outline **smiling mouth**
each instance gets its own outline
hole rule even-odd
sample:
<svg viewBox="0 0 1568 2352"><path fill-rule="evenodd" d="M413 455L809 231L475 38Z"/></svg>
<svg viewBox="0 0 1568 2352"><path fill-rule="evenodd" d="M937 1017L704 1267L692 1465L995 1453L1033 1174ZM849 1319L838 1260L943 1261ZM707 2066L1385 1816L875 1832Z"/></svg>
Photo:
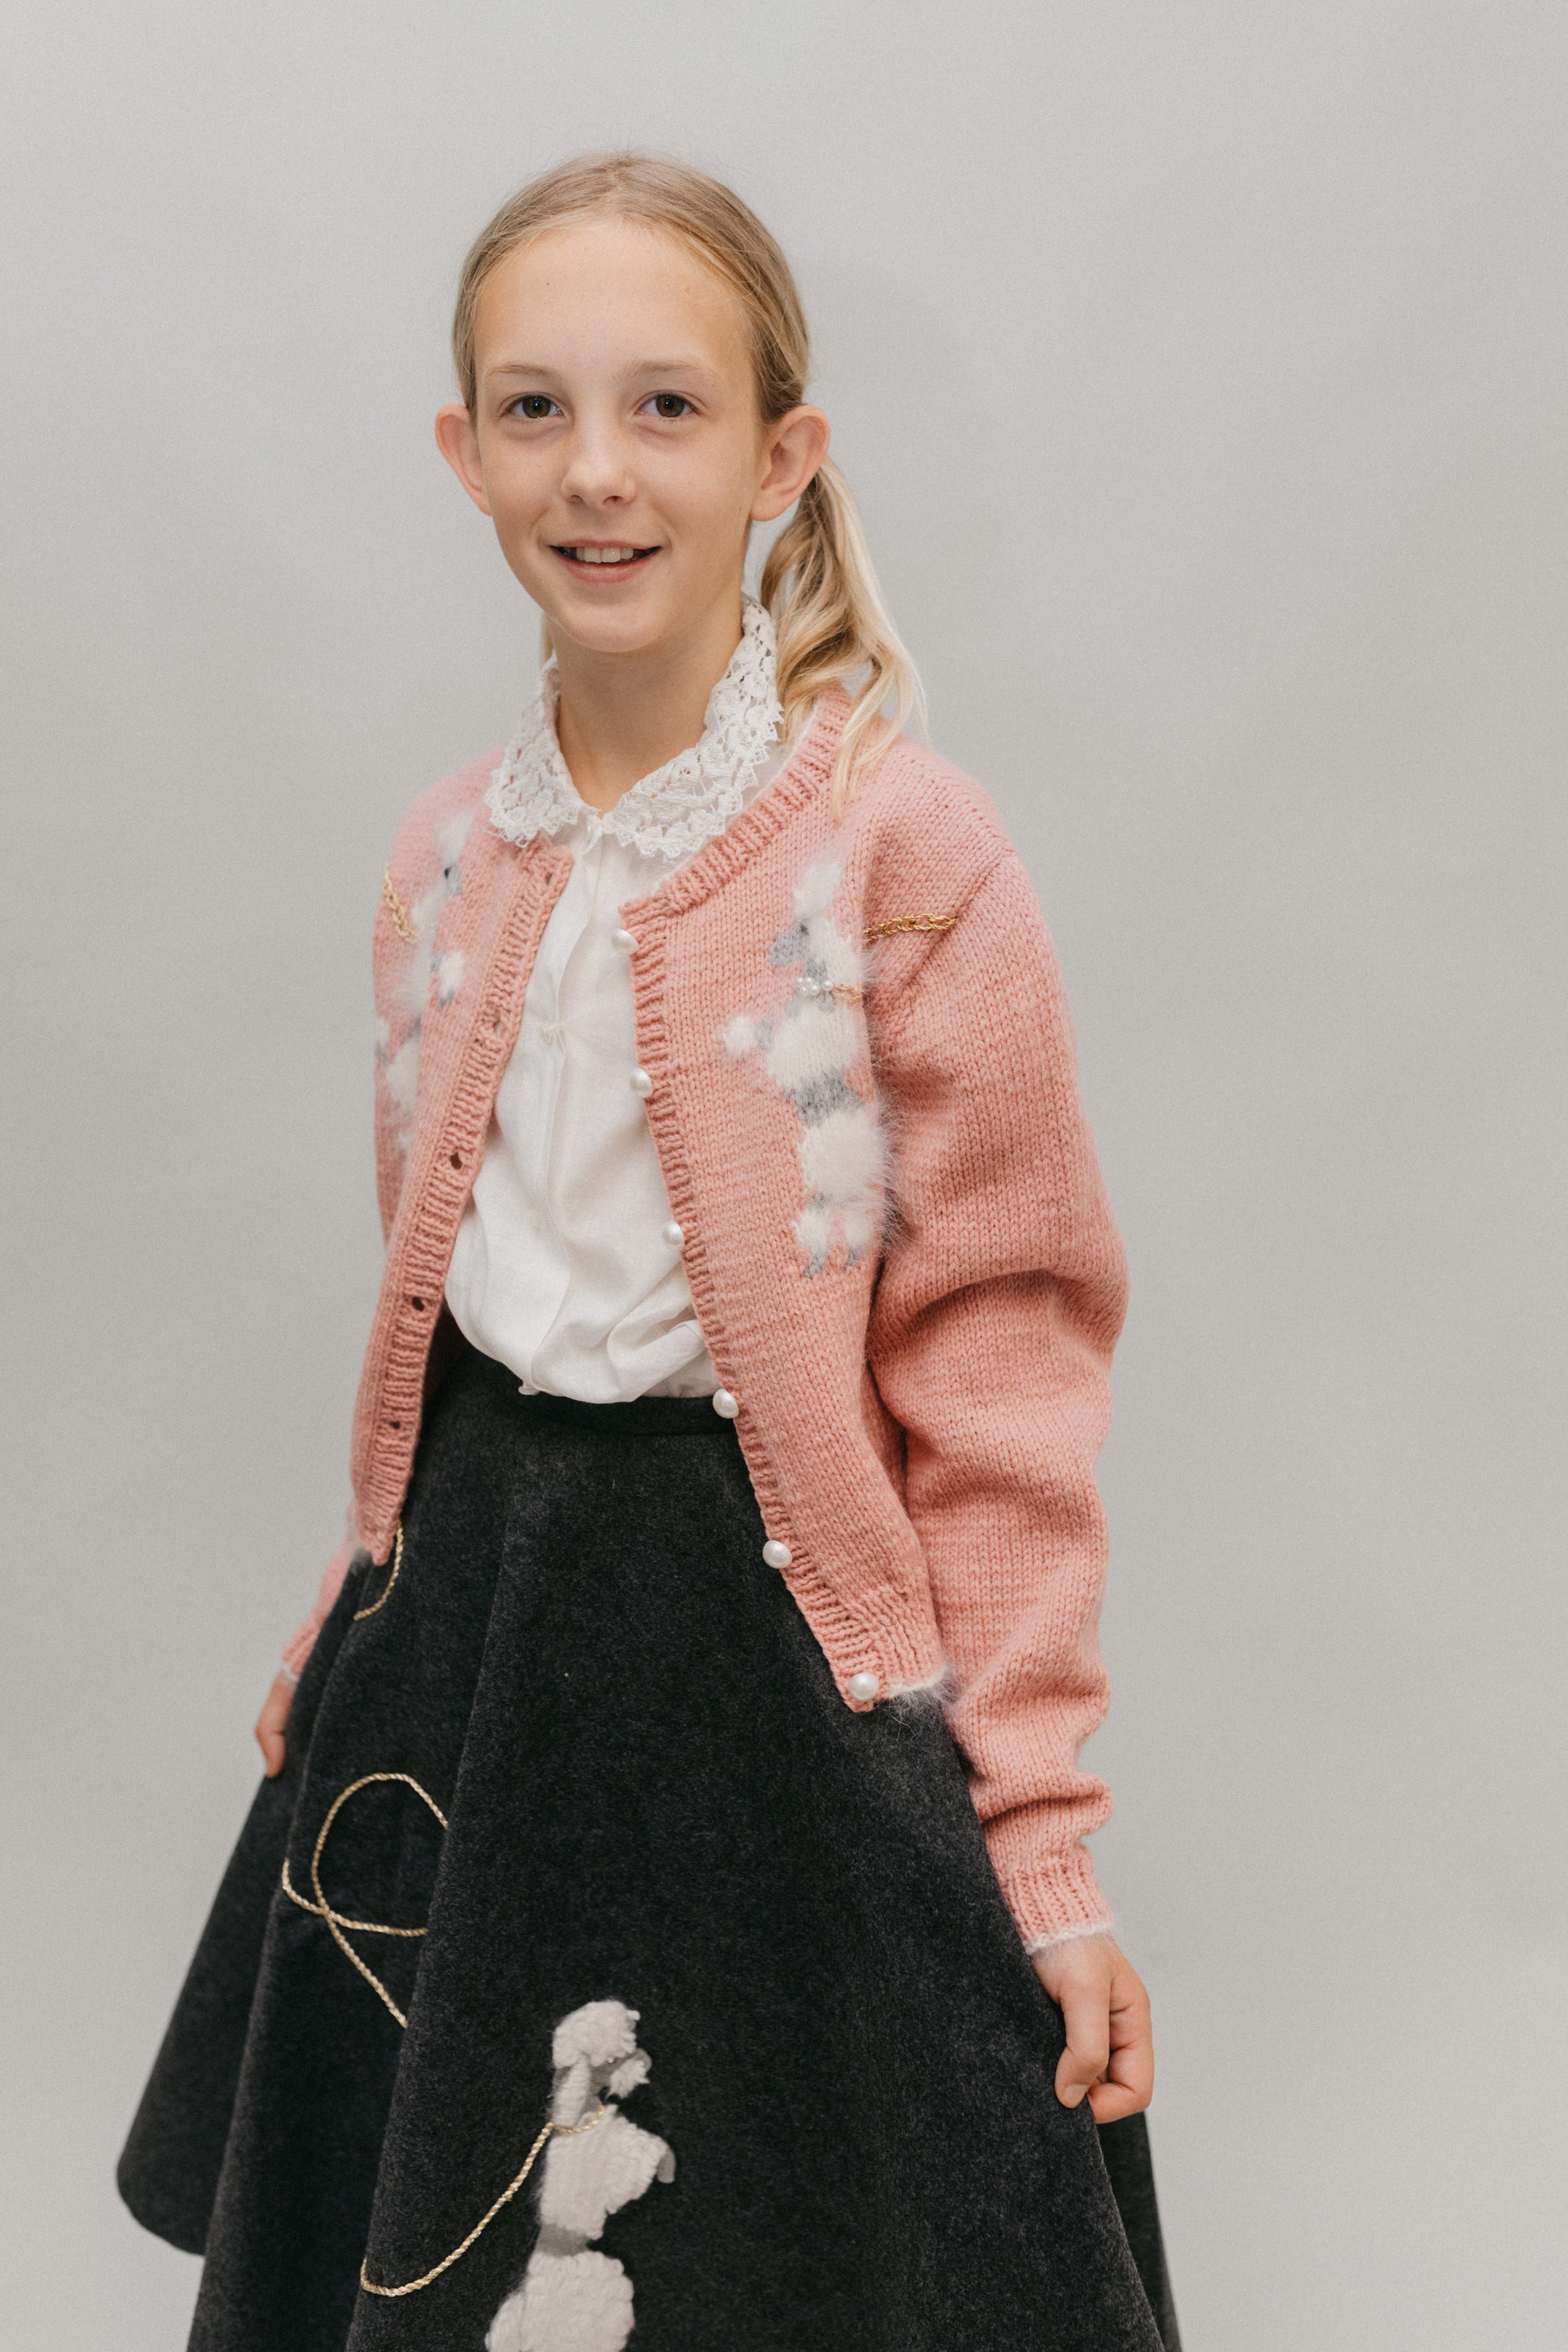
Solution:
<svg viewBox="0 0 1568 2352"><path fill-rule="evenodd" d="M572 563L598 570L608 569L625 571L658 551L656 546L640 547L623 543L562 543L554 546L553 551L563 560Z"/></svg>

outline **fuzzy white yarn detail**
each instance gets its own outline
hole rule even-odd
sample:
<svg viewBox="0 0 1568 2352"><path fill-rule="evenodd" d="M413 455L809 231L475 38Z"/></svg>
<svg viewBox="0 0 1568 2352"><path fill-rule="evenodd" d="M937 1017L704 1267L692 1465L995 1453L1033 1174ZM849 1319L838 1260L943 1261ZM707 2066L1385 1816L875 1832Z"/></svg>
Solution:
<svg viewBox="0 0 1568 2352"><path fill-rule="evenodd" d="M397 983L397 992L406 1026L401 1044L393 1048L391 1025L384 1017L376 1023L376 1058L398 1119L398 1149L406 1150L416 1107L423 1018L433 989L439 1007L446 1008L460 992L465 973L464 957L457 950L436 956L433 944L444 900L462 893L460 858L472 821L471 809L447 820L437 837L442 866L438 877L406 913L411 950Z"/></svg>
<svg viewBox="0 0 1568 2352"><path fill-rule="evenodd" d="M1116 1930L1114 1919L1106 1919L1096 1922L1080 1924L1043 1937L1026 1944L1026 1950L1030 1957L1034 1958L1068 1944L1101 1938L1114 1938Z"/></svg>
<svg viewBox="0 0 1568 2352"><path fill-rule="evenodd" d="M856 1010L863 999L869 967L861 947L835 925L828 909L840 878L840 866L831 859L818 861L800 876L793 895L794 921L779 933L767 952L774 966L799 966L799 975L783 1010L764 1017L739 1014L722 1030L721 1042L731 1057L759 1055L771 1078L794 1105L802 1125L796 1150L805 1196L794 1229L806 1276L816 1276L839 1255L853 1267L881 1235L886 1206L888 1145L879 1101L852 1084L851 1072L865 1055L863 1021Z"/></svg>
<svg viewBox="0 0 1568 2352"><path fill-rule="evenodd" d="M638 2013L615 1999L586 2003L562 2020L553 2032L552 2120L563 2130L547 2143L538 2196L541 2233L520 2284L500 2305L485 2337L487 2352L622 2352L634 2328L634 2296L630 2280L621 2262L590 2249L610 2215L643 2195L656 2179L666 2183L674 2179L675 2157L666 2142L630 2122L615 2104L647 2081L652 2063L635 2039ZM589 2116L597 2102L607 2111L584 2132L573 2130Z"/></svg>
<svg viewBox="0 0 1568 2352"><path fill-rule="evenodd" d="M742 640L710 697L699 742L632 785L607 812L591 809L577 792L560 750L555 728L561 682L554 656L544 665L537 697L493 773L486 798L492 823L504 838L519 843L581 824L589 848L605 833L645 856L682 859L726 830L743 806L745 789L783 723L776 685L776 638L771 616L761 604L748 596L743 603Z"/></svg>
<svg viewBox="0 0 1568 2352"><path fill-rule="evenodd" d="M620 2352L630 2337L634 2318L633 2287L622 2263L597 2252L585 2251L571 2255L533 2254L520 2289L501 2305L485 2338L487 2352Z"/></svg>
<svg viewBox="0 0 1568 2352"><path fill-rule="evenodd" d="M914 1709L926 1705L943 1706L957 1694L957 1675L952 1661L945 1661L941 1666L921 1680L892 1683L887 1693L887 1703L896 1706L902 1703Z"/></svg>

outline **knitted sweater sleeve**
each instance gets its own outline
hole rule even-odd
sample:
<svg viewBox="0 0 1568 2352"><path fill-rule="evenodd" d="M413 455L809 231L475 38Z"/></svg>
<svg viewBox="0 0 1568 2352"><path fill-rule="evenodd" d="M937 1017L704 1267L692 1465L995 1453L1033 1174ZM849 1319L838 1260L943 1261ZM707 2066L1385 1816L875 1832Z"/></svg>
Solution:
<svg viewBox="0 0 1568 2352"><path fill-rule="evenodd" d="M357 1548L353 1536L348 1536L335 1551L323 1572L316 1599L309 1613L285 1644L282 1654L283 1669L292 1681L298 1681L322 1626L334 1605Z"/></svg>
<svg viewBox="0 0 1568 2352"><path fill-rule="evenodd" d="M407 841L414 823L406 819L388 865L374 929L373 971L375 1013L374 1134L377 1195L384 1236L390 1232L401 1192L408 1133L417 1081L421 992L428 985L434 897L428 893L430 856L419 860L420 841ZM350 1512L349 1530L325 1567L312 1607L284 1645L282 1662L285 1672L297 1682L359 1548ZM406 909L409 902L418 907L423 929L417 930Z"/></svg>
<svg viewBox="0 0 1568 2352"><path fill-rule="evenodd" d="M441 908L462 890L461 857L480 797L495 764L494 752L456 772L415 800L399 824L387 864L373 927L373 978L375 1023L374 1133L377 1196L384 1236L389 1237L400 1206L418 1088L424 1017L432 992L458 986L461 958L436 955ZM351 1509L349 1532L326 1566L313 1607L284 1647L284 1669L297 1680L360 1546Z"/></svg>
<svg viewBox="0 0 1568 2352"><path fill-rule="evenodd" d="M1093 1465L1109 1421L1109 1360L1125 1313L1125 1265L1079 1092L1071 1024L1049 940L1026 869L1009 849L985 872L951 929L932 945L877 1051L893 1147L894 1213L868 1330L868 1357L881 1396L906 1433L906 1507L924 1549L939 1629L954 1680L949 1716L1001 1886L1031 1949L1109 1920L1083 1840L1111 1811L1106 1785L1078 1767L1079 1748L1104 1714L1108 1687L1096 1638L1107 1538Z"/></svg>

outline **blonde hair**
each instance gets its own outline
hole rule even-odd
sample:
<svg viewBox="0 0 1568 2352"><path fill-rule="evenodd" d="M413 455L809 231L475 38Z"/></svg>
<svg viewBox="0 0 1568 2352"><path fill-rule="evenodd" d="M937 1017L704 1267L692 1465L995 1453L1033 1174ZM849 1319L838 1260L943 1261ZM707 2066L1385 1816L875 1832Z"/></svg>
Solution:
<svg viewBox="0 0 1568 2352"><path fill-rule="evenodd" d="M737 296L747 319L759 406L765 422L775 422L802 403L809 372L809 335L794 276L777 242L749 207L724 184L685 163L633 151L577 156L531 182L502 206L475 241L463 265L455 305L452 347L460 392L471 415L476 402L475 326L479 294L493 268L517 247L558 226L601 211L636 220L693 247ZM845 685L852 704L839 745L833 799L835 816L912 713L924 715L921 684L882 601L856 502L841 470L826 458L768 554L760 587L778 639L778 688L786 741L799 735L821 690L837 681ZM889 722L879 714L890 696L894 710Z"/></svg>

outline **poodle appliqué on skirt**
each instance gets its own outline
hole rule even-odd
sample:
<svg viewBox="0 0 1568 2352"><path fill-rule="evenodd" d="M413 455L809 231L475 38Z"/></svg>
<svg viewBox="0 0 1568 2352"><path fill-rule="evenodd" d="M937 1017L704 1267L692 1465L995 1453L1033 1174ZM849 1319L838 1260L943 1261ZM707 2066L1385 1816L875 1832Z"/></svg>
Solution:
<svg viewBox="0 0 1568 2352"><path fill-rule="evenodd" d="M637 2013L614 1999L583 2005L561 2021L552 2038L554 2081L550 2118L558 2129L547 2144L539 2194L540 2232L521 2284L500 2306L485 2338L487 2352L620 2352L633 2332L633 2284L620 2262L591 2248L610 2215L644 2194L656 2178L666 2184L674 2178L675 2158L666 2142L629 2121L616 2104L647 2079L652 2062L636 2042Z"/></svg>

